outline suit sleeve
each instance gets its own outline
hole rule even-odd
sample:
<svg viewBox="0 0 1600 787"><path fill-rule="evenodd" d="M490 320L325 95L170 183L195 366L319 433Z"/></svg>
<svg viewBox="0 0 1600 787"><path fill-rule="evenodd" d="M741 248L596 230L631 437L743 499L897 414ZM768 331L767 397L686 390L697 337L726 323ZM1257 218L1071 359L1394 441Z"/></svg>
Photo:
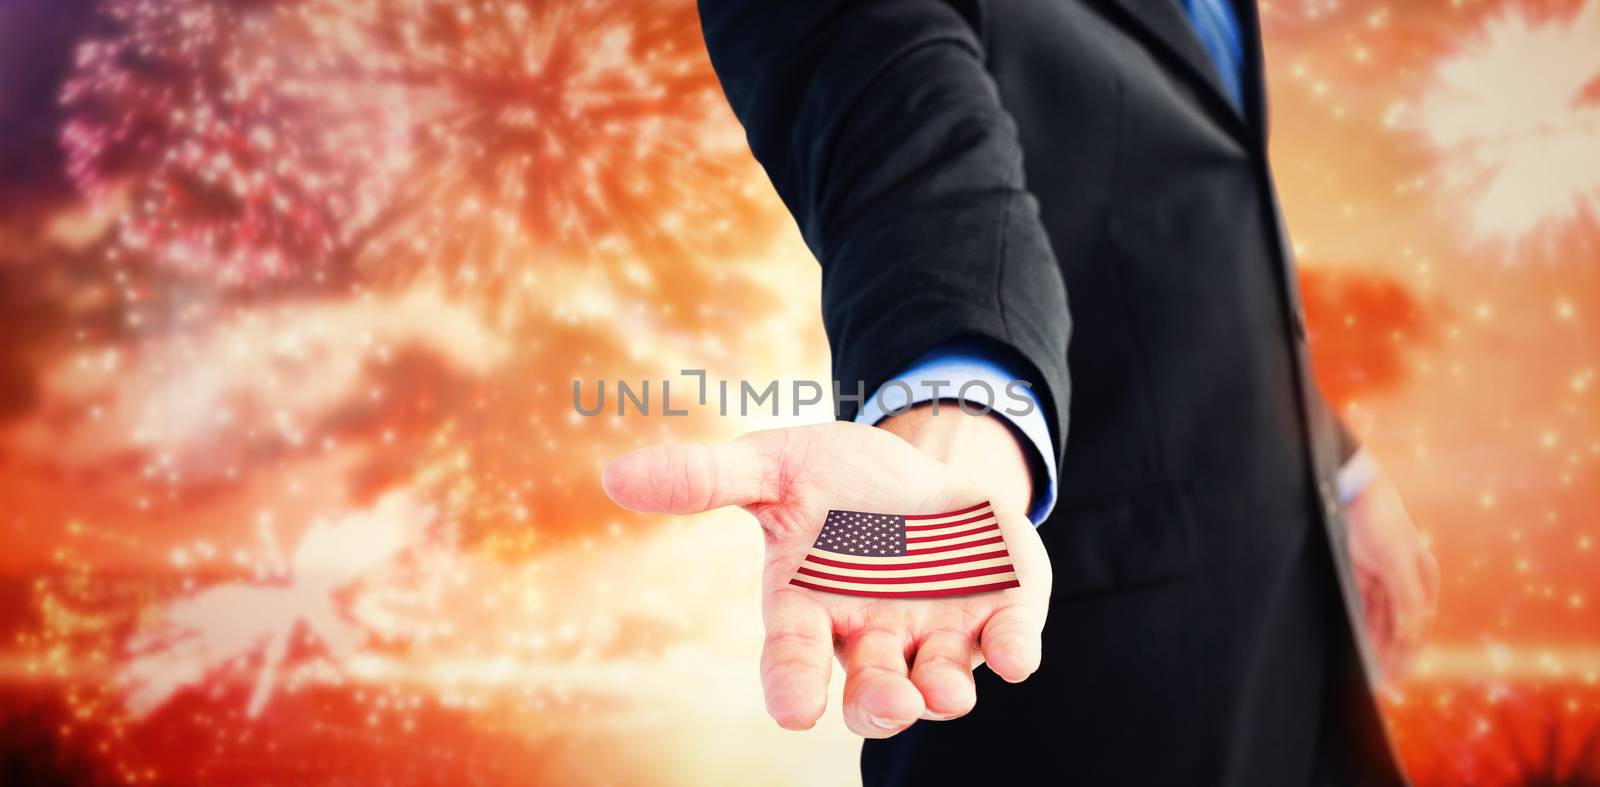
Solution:
<svg viewBox="0 0 1600 787"><path fill-rule="evenodd" d="M1069 396L1066 352L1070 329L1065 289L1033 199L1024 186L1021 150L1013 124L984 65L980 10L939 0L799 0L700 0L702 24L714 68L751 146L823 267L823 316L832 351L834 374L844 394L875 391L892 375L935 347L960 338L992 341L1011 354L1042 402L1057 457L1064 450ZM860 402L841 400L840 418L853 419Z"/></svg>
<svg viewBox="0 0 1600 787"><path fill-rule="evenodd" d="M1348 465L1361 449L1360 443L1343 419L1335 415L1335 422L1337 433L1338 449L1341 466Z"/></svg>
<svg viewBox="0 0 1600 787"><path fill-rule="evenodd" d="M1315 410L1319 410L1325 418L1333 423L1334 437L1339 464L1343 466L1348 465L1361 449L1360 442L1343 418L1328 400L1318 387L1312 387L1311 405Z"/></svg>

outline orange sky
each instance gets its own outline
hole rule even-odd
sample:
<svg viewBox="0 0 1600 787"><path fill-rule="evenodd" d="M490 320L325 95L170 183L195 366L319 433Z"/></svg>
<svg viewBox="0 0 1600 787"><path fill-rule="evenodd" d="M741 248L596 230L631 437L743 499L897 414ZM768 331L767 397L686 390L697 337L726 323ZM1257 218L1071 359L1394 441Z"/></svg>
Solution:
<svg viewBox="0 0 1600 787"><path fill-rule="evenodd" d="M309 0L246 8L212 0L108 0L59 8L34 0L0 16L47 52L0 80L0 121L20 132L1 147L0 298L9 312L0 372L0 632L0 690L16 701L0 722L33 767L128 782L324 783L360 774L418 783L460 783L469 771L491 780L702 782L719 774L770 784L833 784L853 777L855 744L832 717L808 735L786 735L765 722L755 678L757 535L736 513L669 524L623 514L604 500L595 478L604 459L648 440L720 435L816 418L577 418L570 410L572 379L659 379L699 367L715 378L822 378L827 372L814 268L719 99L686 1L481 4L471 15L442 0ZM1600 163L1600 2L1414 4L1280 0L1265 7L1276 172L1303 272L1320 377L1399 485L1438 553L1446 576L1438 632L1418 677L1388 698L1404 750L1424 784L1522 784L1547 767L1582 771L1574 743L1552 752L1510 745L1554 717L1574 742L1600 721L1600 525L1596 254ZM150 53L164 68L129 71L128 48ZM675 567L687 552L713 556L687 580Z"/></svg>

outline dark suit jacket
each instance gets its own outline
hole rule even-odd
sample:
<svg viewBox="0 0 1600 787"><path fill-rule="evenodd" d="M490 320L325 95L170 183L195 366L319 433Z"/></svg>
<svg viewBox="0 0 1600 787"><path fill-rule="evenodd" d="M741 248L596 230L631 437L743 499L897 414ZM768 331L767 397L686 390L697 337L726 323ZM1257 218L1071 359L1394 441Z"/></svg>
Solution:
<svg viewBox="0 0 1600 787"><path fill-rule="evenodd" d="M960 722L924 723L863 751L868 783L927 784L1009 774L1095 784L1229 784L1382 783L1397 779L1370 694L1333 478L1353 446L1317 392L1309 373L1305 327L1267 161L1265 111L1254 5L1239 6L1250 53L1245 113L1236 112L1176 0L701 0L702 21L714 66L751 145L823 266L823 309L838 381L872 391L922 353L949 340L980 336L1007 348L1043 394L1060 460L1060 502L1042 529L1056 575L1043 667L1033 679L1013 688L981 670L978 709Z"/></svg>

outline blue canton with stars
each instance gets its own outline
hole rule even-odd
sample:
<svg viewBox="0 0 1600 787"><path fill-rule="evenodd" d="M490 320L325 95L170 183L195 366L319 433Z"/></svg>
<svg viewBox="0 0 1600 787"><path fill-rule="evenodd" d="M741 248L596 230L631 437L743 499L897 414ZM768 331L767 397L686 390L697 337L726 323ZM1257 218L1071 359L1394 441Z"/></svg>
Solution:
<svg viewBox="0 0 1600 787"><path fill-rule="evenodd" d="M841 554L876 557L881 556L899 556L905 554L905 519L900 516L848 511L830 510L815 544L816 548Z"/></svg>

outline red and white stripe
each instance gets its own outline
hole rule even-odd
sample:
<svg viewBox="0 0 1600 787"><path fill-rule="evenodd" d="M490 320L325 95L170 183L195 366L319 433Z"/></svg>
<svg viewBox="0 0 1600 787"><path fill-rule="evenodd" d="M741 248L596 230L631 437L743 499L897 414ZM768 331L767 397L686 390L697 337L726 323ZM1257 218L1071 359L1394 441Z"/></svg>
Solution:
<svg viewBox="0 0 1600 787"><path fill-rule="evenodd" d="M790 582L795 586L843 594L882 597L931 597L961 595L1018 587L1019 583L992 509L987 502L961 510L942 514L906 516L906 554L889 557L872 557L845 555L812 547Z"/></svg>

